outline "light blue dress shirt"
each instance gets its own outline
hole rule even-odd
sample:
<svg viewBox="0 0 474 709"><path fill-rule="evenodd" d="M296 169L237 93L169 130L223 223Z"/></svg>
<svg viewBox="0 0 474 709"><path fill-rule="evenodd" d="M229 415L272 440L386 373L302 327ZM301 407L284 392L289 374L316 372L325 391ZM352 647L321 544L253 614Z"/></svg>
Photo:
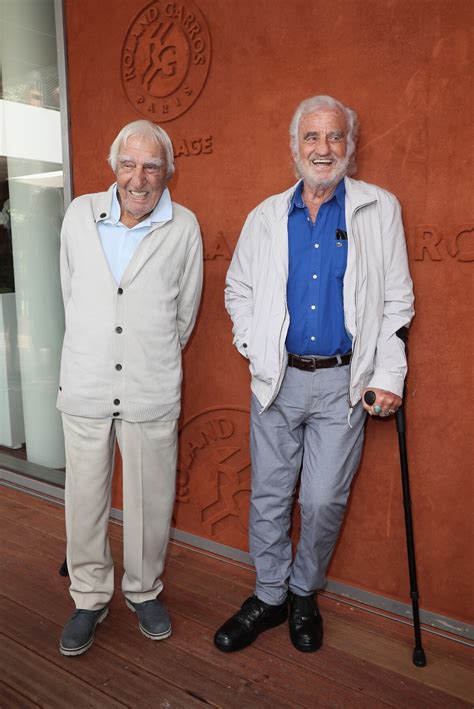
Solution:
<svg viewBox="0 0 474 709"><path fill-rule="evenodd" d="M111 271L118 285L127 267L139 245L157 222L165 223L171 220L173 215L171 196L167 187L163 192L159 201L148 217L130 229L120 222L120 216L121 210L117 195L117 185L114 185L110 213L107 217L97 223L98 230L102 246Z"/></svg>

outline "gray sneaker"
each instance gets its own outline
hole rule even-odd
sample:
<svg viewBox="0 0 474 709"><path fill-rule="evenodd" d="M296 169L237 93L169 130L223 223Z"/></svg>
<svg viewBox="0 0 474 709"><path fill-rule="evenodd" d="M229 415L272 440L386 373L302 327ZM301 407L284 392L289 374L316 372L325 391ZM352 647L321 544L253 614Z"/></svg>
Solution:
<svg viewBox="0 0 474 709"><path fill-rule="evenodd" d="M62 633L60 641L60 653L67 656L73 656L80 655L86 652L93 643L95 630L96 626L101 623L106 617L109 609L105 607L96 611L81 609L77 609L65 626Z"/></svg>
<svg viewBox="0 0 474 709"><path fill-rule="evenodd" d="M139 603L135 603L125 598L128 608L137 614L139 622L139 629L145 636L153 640L161 640L170 636L171 632L171 625L169 616L166 609L160 600L155 599Z"/></svg>

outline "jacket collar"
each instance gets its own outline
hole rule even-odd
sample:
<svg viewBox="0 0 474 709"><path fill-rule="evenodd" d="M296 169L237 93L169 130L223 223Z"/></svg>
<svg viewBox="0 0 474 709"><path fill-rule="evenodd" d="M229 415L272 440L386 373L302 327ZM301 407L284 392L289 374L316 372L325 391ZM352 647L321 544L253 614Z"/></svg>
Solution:
<svg viewBox="0 0 474 709"><path fill-rule="evenodd" d="M264 201L260 206L260 219L265 223L271 238L274 247L273 252L275 255L274 266L283 283L286 283L288 276L288 237L287 220L290 207L298 182L289 189L282 193L273 196Z"/></svg>
<svg viewBox="0 0 474 709"><path fill-rule="evenodd" d="M294 195L296 189L300 181L299 181L283 192L266 199L261 205L261 213L270 223L279 222L287 219L288 214Z"/></svg>
<svg viewBox="0 0 474 709"><path fill-rule="evenodd" d="M93 218L96 223L110 217L112 202L114 182L106 192L96 193L92 195L92 202Z"/></svg>
<svg viewBox="0 0 474 709"><path fill-rule="evenodd" d="M301 181L299 180L285 191L274 196L264 201L261 206L262 213L270 222L286 220L296 189ZM372 185L346 176L344 182L346 197L350 207L350 211L371 203L377 200L374 190Z"/></svg>
<svg viewBox="0 0 474 709"><path fill-rule="evenodd" d="M297 187L300 181L298 181L287 190L269 198L260 205L260 211L261 219L266 223L276 251L279 256L275 261L275 266L283 281L286 282L288 275L288 234L287 223L288 213ZM353 214L358 208L375 202L377 198L372 185L350 178L345 176L344 181L346 193L346 215Z"/></svg>
<svg viewBox="0 0 474 709"><path fill-rule="evenodd" d="M373 185L371 185L362 181L356 180L346 176L344 180L346 191L346 197L348 204L348 210L349 214L358 208L377 201L377 199Z"/></svg>

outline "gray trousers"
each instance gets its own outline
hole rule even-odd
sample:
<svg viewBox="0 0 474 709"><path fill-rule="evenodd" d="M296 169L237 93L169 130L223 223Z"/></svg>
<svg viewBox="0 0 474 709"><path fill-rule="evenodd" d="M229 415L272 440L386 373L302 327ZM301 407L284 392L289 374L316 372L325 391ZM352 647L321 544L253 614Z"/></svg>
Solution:
<svg viewBox="0 0 474 709"><path fill-rule="evenodd" d="M249 525L250 552L256 569L256 594L261 601L276 605L284 602L288 589L299 595L307 595L325 586L327 569L344 515L353 477L359 463L363 445L365 413L360 402L354 409L348 426L349 366L307 372L288 367L279 394L268 410L261 414L258 400L252 396L250 442L252 466L252 486ZM299 501L301 517L301 530L294 561L289 533L294 492L299 479L300 483Z"/></svg>

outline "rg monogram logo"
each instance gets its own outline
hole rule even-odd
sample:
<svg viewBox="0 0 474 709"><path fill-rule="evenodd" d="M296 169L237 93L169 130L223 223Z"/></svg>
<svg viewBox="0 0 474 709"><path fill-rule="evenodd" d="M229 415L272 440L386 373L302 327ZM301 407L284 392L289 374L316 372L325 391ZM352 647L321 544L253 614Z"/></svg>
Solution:
<svg viewBox="0 0 474 709"><path fill-rule="evenodd" d="M191 0L180 2L169 2L165 0L156 0L140 12L130 26L122 50L121 69L122 83L127 96L135 110L147 119L163 122L172 120L188 110L200 94L208 74L210 63L210 37L204 16Z"/></svg>

